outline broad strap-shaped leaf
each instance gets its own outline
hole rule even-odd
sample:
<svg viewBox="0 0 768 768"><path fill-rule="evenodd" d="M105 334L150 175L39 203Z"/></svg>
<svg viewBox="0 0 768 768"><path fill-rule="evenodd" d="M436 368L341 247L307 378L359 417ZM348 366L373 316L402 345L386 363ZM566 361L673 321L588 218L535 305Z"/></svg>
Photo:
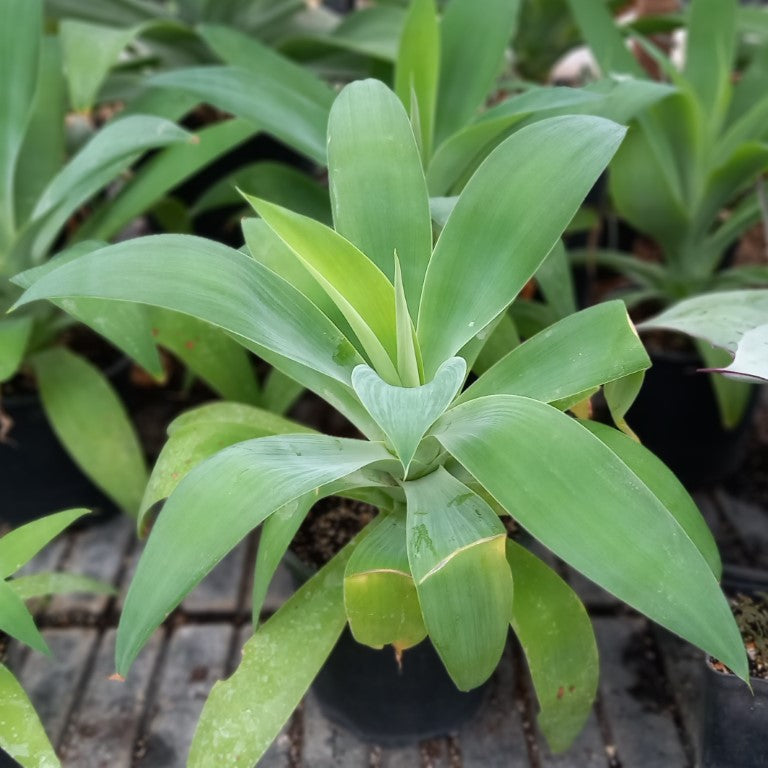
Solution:
<svg viewBox="0 0 768 768"><path fill-rule="evenodd" d="M608 163L625 133L622 127L598 117L557 117L536 123L512 135L491 153L467 184L442 231L428 268L419 313L418 332L423 352L425 376L430 379L437 367L492 321L510 303L554 246L591 186ZM469 258L466 250L469 243L473 252Z"/></svg>
<svg viewBox="0 0 768 768"><path fill-rule="evenodd" d="M189 133L170 121L158 117L143 115L129 115L115 120L97 132L93 137L48 184L31 215L35 219L51 216L51 221L45 224L42 245L36 245L36 251L42 251L52 239L59 227L73 211L132 163L142 152L171 144L191 140Z"/></svg>
<svg viewBox="0 0 768 768"><path fill-rule="evenodd" d="M407 536L408 556L424 619L430 638L452 679L460 690L468 690L482 684L497 666L505 646L511 615L513 580L505 555L506 529L489 505L442 467L424 477L404 484L407 502Z"/></svg>
<svg viewBox="0 0 768 768"><path fill-rule="evenodd" d="M420 643L427 634L413 577L410 571L406 541L406 520L403 512L379 516L369 527L369 534L356 548L346 567L344 582L344 594L345 610L352 634L358 642L378 649L391 644L398 653Z"/></svg>
<svg viewBox="0 0 768 768"><path fill-rule="evenodd" d="M195 202L191 212L194 217L208 211L225 207L243 205L242 195L238 189L250 195L267 200L326 224L331 224L330 200L327 188L303 171L280 162L266 160L261 161L237 168L234 172L211 184Z"/></svg>
<svg viewBox="0 0 768 768"><path fill-rule="evenodd" d="M157 502L168 497L189 471L202 461L228 446L259 437L278 434L292 434L313 431L297 423L283 418L257 407L231 402L216 402L189 410L175 419L168 428L168 438L155 463L141 503L138 522L139 530L144 531L144 515Z"/></svg>
<svg viewBox="0 0 768 768"><path fill-rule="evenodd" d="M394 280L397 347L397 368L401 384L408 387L419 386L422 381L422 373L421 354L415 328L408 309L402 278L402 273L399 260L395 253L395 271Z"/></svg>
<svg viewBox="0 0 768 768"><path fill-rule="evenodd" d="M67 298L53 303L72 317L87 325L116 346L159 380L164 374L152 333L152 329L145 307L134 304L110 302L100 299L81 299ZM12 278L13 283L25 289L44 276L56 269L81 257L106 246L104 242L86 240L73 245L39 266L26 270Z"/></svg>
<svg viewBox="0 0 768 768"><path fill-rule="evenodd" d="M24 357L33 325L33 317L7 317L0 319L0 382L6 381L15 375Z"/></svg>
<svg viewBox="0 0 768 768"><path fill-rule="evenodd" d="M280 507L323 485L333 482L372 463L392 459L381 444L317 435L300 434L249 440L226 448L195 467L179 484L166 503L155 524L139 563L125 602L117 637L116 658L118 673L125 674L146 640L191 589L249 532Z"/></svg>
<svg viewBox="0 0 768 768"><path fill-rule="evenodd" d="M400 260L405 291L412 317L415 319L425 273L432 249L432 233L425 179L414 134L403 106L395 95L378 80L365 80L353 83L344 89L333 104L328 125L328 167L333 217L336 230L366 254L391 281L394 273L394 252Z"/></svg>
<svg viewBox="0 0 768 768"><path fill-rule="evenodd" d="M589 46L604 74L628 74L638 77L645 77L644 70L628 48L607 4L602 0L567 0L570 10L585 40Z"/></svg>
<svg viewBox="0 0 768 768"><path fill-rule="evenodd" d="M26 222L40 195L45 187L61 168L62 160L66 155L66 91L62 65L59 38L47 34L41 41L39 67L35 94L23 139L16 161L14 184L15 196L15 219L19 227ZM26 5L32 8L38 3L32 2ZM15 66L22 67L17 61Z"/></svg>
<svg viewBox="0 0 768 768"><path fill-rule="evenodd" d="M406 109L414 126L418 125L419 143L424 166L431 156L437 100L440 63L440 41L437 8L434 0L416 0L409 6L399 45L398 54L395 64L394 89Z"/></svg>
<svg viewBox="0 0 768 768"><path fill-rule="evenodd" d="M0 5L0 114L2 118L0 122L0 255L5 251L12 238L15 228L14 189L15 168L27 125L37 83L38 61L43 24L42 0L8 0Z"/></svg>
<svg viewBox="0 0 768 768"><path fill-rule="evenodd" d="M417 387L403 387L393 386L384 381L374 370L367 366L358 366L352 373L352 386L365 407L389 439L406 473L421 440L430 427L445 410L459 391L466 375L466 361L457 357L447 361L439 368L432 381Z"/></svg>
<svg viewBox="0 0 768 768"><path fill-rule="evenodd" d="M393 285L376 265L350 242L330 228L319 222L263 200L244 195L247 200L268 225L292 250L340 309L377 368L397 381L395 365L397 358L395 319L395 302Z"/></svg>
<svg viewBox="0 0 768 768"><path fill-rule="evenodd" d="M261 612L273 577L292 541L311 508L320 498L319 488L277 509L262 525L254 567L251 597L251 618L253 627L258 627Z"/></svg>
<svg viewBox="0 0 768 768"><path fill-rule="evenodd" d="M640 392L645 376L645 370L640 370L605 383L603 394L611 416L615 425L628 436L639 442L637 436L626 421L626 415Z"/></svg>
<svg viewBox="0 0 768 768"><path fill-rule="evenodd" d="M153 337L157 343L170 351L183 362L186 368L199 377L224 398L244 403L257 404L260 399L260 390L250 358L242 346L218 329L193 317L152 306L148 311Z"/></svg>
<svg viewBox="0 0 768 768"><path fill-rule="evenodd" d="M738 361L732 359L730 353L700 340L694 342L698 354L705 366L704 370L712 372L709 379L713 389L723 427L728 430L736 428L744 418L754 393L754 387L750 384L765 380L763 376L759 378L752 375L730 372L730 366L735 365L746 370L765 370L764 340L766 324L746 333L747 347L742 346L744 353ZM720 372L724 375L713 375Z"/></svg>
<svg viewBox="0 0 768 768"><path fill-rule="evenodd" d="M251 71L238 67L208 66L175 70L154 76L149 83L168 89L179 89L197 96L200 100L251 122L321 165L325 165L326 159L325 131L332 97L330 91L327 105L306 98L304 94L286 87L269 69Z"/></svg>
<svg viewBox="0 0 768 768"><path fill-rule="evenodd" d="M238 146L260 130L250 122L239 119L224 120L205 127L196 133L196 141L179 143L166 147L144 162L115 197L96 205L92 215L87 218L77 232L77 237L110 240L135 218L148 210L172 189L222 155ZM160 94L169 93L163 89L150 89Z"/></svg>
<svg viewBox="0 0 768 768"><path fill-rule="evenodd" d="M16 595L23 600L45 596L76 593L76 592L97 594L112 595L116 594L116 589L111 585L83 575L64 572L39 572L29 575L15 578L7 582Z"/></svg>
<svg viewBox="0 0 768 768"><path fill-rule="evenodd" d="M27 694L13 675L4 665L0 664L0 748L24 768L60 768L60 763L55 751L46 734L38 716Z"/></svg>
<svg viewBox="0 0 768 768"><path fill-rule="evenodd" d="M650 360L628 316L622 301L610 301L595 306L564 318L512 350L481 376L459 397L459 402L494 394L515 394L550 403L563 400L592 388L650 367Z"/></svg>
<svg viewBox="0 0 768 768"><path fill-rule="evenodd" d="M89 512L85 509L72 509L49 515L25 524L6 534L0 540L0 578L6 578L14 573L31 559L58 535L76 520Z"/></svg>
<svg viewBox="0 0 768 768"><path fill-rule="evenodd" d="M136 433L118 396L105 376L89 362L63 347L54 347L35 355L31 360L45 413L59 440L84 473L122 509L131 516L136 514L147 479L147 472L143 452Z"/></svg>
<svg viewBox="0 0 768 768"><path fill-rule="evenodd" d="M746 657L739 630L708 562L675 517L646 484L602 442L573 419L540 402L512 395L496 395L468 402L449 411L435 428L435 435L449 451L525 529L565 561L642 613L726 663L742 680L748 677Z"/></svg>
<svg viewBox="0 0 768 768"><path fill-rule="evenodd" d="M684 71L684 75L696 93L701 105L703 114L707 115L707 124L715 133L721 124L729 105L732 73L736 48L736 17L738 3L734 0L697 0L691 3Z"/></svg>
<svg viewBox="0 0 768 768"><path fill-rule="evenodd" d="M597 690L599 674L598 650L590 619L584 606L570 587L547 565L514 541L508 539L506 551L515 586L515 597L512 609L512 625L525 654L540 706L538 723L552 751L561 752L568 748L582 729L590 713Z"/></svg>
<svg viewBox="0 0 768 768"><path fill-rule="evenodd" d="M563 241L559 240L536 272L535 279L545 301L560 318L564 318L577 312L577 307L574 283L568 256Z"/></svg>
<svg viewBox="0 0 768 768"><path fill-rule="evenodd" d="M197 726L188 761L189 768L206 768L212 763L226 765L235 754L244 765L253 765L260 759L299 703L337 641L345 624L342 583L345 566L353 547L348 546L307 582L259 629L243 648L241 662L232 677L215 684L207 700Z"/></svg>
<svg viewBox="0 0 768 768"><path fill-rule="evenodd" d="M719 580L722 573L722 565L714 538L693 499L673 473L664 463L640 443L623 433L606 425L590 421L581 421L582 425L609 447L652 492L676 520L699 550L715 576Z"/></svg>
<svg viewBox="0 0 768 768"><path fill-rule="evenodd" d="M434 144L438 145L454 132L468 123L486 99L501 69L504 52L513 34L520 6L519 0L488 0L483 4L482 13L478 13L477 4L471 0L452 0L447 6L441 22L441 62Z"/></svg>
<svg viewBox="0 0 768 768"><path fill-rule="evenodd" d="M0 632L7 634L34 649L46 655L50 654L47 644L37 628L33 618L23 601L14 591L6 580L0 580Z"/></svg>
<svg viewBox="0 0 768 768"><path fill-rule="evenodd" d="M768 335L768 290L745 290L719 292L692 297L679 302L655 317L644 322L639 326L641 330L664 329L678 331L726 350L735 357L729 366L713 368L721 372L736 374L757 379L768 380L768 357L765 352Z"/></svg>
<svg viewBox="0 0 768 768"><path fill-rule="evenodd" d="M23 296L20 305L41 298L106 298L153 305L190 315L299 362L346 384L355 365L364 362L352 345L319 310L290 285L246 255L222 245L191 236L160 235L122 242L83 256L38 280Z"/></svg>

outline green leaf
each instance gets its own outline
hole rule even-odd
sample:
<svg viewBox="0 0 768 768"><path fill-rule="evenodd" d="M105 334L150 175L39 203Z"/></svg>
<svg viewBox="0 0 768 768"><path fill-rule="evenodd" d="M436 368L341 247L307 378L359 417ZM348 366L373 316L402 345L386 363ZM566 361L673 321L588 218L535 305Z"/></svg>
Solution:
<svg viewBox="0 0 768 768"><path fill-rule="evenodd" d="M625 434L608 426L593 421L581 421L581 425L587 429L611 449L654 494L668 511L677 521L708 563L715 577L719 580L722 573L722 566L716 544L712 534L692 498L672 472L663 462L641 444Z"/></svg>
<svg viewBox="0 0 768 768"><path fill-rule="evenodd" d="M645 72L626 45L624 38L612 16L610 8L604 0L568 0L568 5L575 21L604 74L627 74L641 78L645 78Z"/></svg>
<svg viewBox="0 0 768 768"><path fill-rule="evenodd" d="M34 619L26 607L23 601L13 590L7 581L0 580L0 631L5 633L36 650L50 656L50 651L44 639L35 625Z"/></svg>
<svg viewBox="0 0 768 768"><path fill-rule="evenodd" d="M352 368L363 361L350 343L321 312L291 286L246 255L222 245L191 236L161 235L122 242L83 256L43 277L27 290L19 303L24 304L40 298L93 297L149 304L190 315L301 363L345 384L349 382Z"/></svg>
<svg viewBox="0 0 768 768"><path fill-rule="evenodd" d="M466 363L463 358L455 357L445 362L437 371L432 381L418 387L402 387L389 385L371 368L363 365L356 367L352 374L352 385L361 402L389 439L407 474L411 462L422 439L430 427L445 410L461 388L466 372Z"/></svg>
<svg viewBox="0 0 768 768"><path fill-rule="evenodd" d="M713 388L721 421L725 429L735 429L744 419L754 394L754 387L747 383L758 378L753 375L736 374L740 369L748 371L762 370L764 374L768 372L765 362L764 350L768 339L768 323L747 332L742 338L743 342L732 363L730 354L720 349L712 347L704 342L696 342L697 351L707 367L712 373L708 378ZM766 380L763 375L758 380ZM714 375L722 372L726 375ZM732 369L734 373L728 373Z"/></svg>
<svg viewBox="0 0 768 768"><path fill-rule="evenodd" d="M187 473L201 462L224 448L239 442L269 435L313 431L303 426L256 407L237 403L217 402L189 410L174 420L168 428L169 437L155 463L141 503L138 522L139 530L143 532L146 512L157 502L168 497Z"/></svg>
<svg viewBox="0 0 768 768"><path fill-rule="evenodd" d="M260 398L259 386L249 356L242 346L222 332L206 323L189 316L154 307L148 313L154 338L157 343L169 350L184 363L185 367L198 376L224 398L245 403L257 403Z"/></svg>
<svg viewBox="0 0 768 768"><path fill-rule="evenodd" d="M304 385L277 369L273 367L267 375L263 385L261 400L262 406L271 412L282 415L288 412L305 391Z"/></svg>
<svg viewBox="0 0 768 768"><path fill-rule="evenodd" d="M0 382L6 381L13 377L18 370L24 358L33 325L31 317L6 318L0 318Z"/></svg>
<svg viewBox="0 0 768 768"><path fill-rule="evenodd" d="M674 515L666 508L650 488L602 442L573 419L542 403L518 396L500 395L467 402L448 412L435 428L435 435L449 451L523 527L566 562L634 608L719 659L744 680L749 676L742 638L709 564Z"/></svg>
<svg viewBox="0 0 768 768"><path fill-rule="evenodd" d="M626 421L625 417L640 391L644 380L645 370L640 370L605 383L604 396L610 413L615 425L623 432L633 439L639 440Z"/></svg>
<svg viewBox="0 0 768 768"><path fill-rule="evenodd" d="M65 123L66 97L59 42L56 37L46 36L41 40L40 61L36 89L31 111L17 159L15 178L15 216L19 226L26 222L44 188L61 168L62 160L66 155L65 142ZM28 6L34 6L36 2L29 2Z"/></svg>
<svg viewBox="0 0 768 768"><path fill-rule="evenodd" d="M31 559L61 532L76 520L89 512L85 509L72 509L49 515L26 524L4 535L0 540L0 578L6 578L14 573Z"/></svg>
<svg viewBox="0 0 768 768"><path fill-rule="evenodd" d="M422 616L415 584L409 568L406 540L405 515L394 513L380 516L369 526L370 533L356 548L346 567L344 582L344 604L351 632L356 641L377 649L392 644L398 653L420 643L427 635Z"/></svg>
<svg viewBox="0 0 768 768"><path fill-rule="evenodd" d="M59 25L59 35L61 40L64 70L66 74L69 90L71 107L77 111L87 111L93 106L102 84L124 48L141 32L145 25L123 28L72 19L63 19Z"/></svg>
<svg viewBox="0 0 768 768"><path fill-rule="evenodd" d="M111 595L116 594L116 590L113 586L89 577L77 574L57 572L41 572L31 575L19 577L7 582L16 595L23 600L44 596L65 594L78 592Z"/></svg>
<svg viewBox="0 0 768 768"><path fill-rule="evenodd" d="M251 601L251 614L253 627L258 627L261 612L273 577L289 546L311 508L319 500L319 488L276 510L262 525L254 568Z"/></svg>
<svg viewBox="0 0 768 768"><path fill-rule="evenodd" d="M476 3L471 0L452 0L447 6L441 22L441 62L436 121L436 146L469 122L488 95L496 78L500 73L503 57L516 25L520 4L517 0L487 0L479 14Z"/></svg>
<svg viewBox="0 0 768 768"><path fill-rule="evenodd" d="M325 132L332 94L328 94L327 102L322 104L308 98L302 93L286 86L278 72L270 69L251 71L237 67L209 66L175 70L155 76L149 81L153 85L170 89L178 89L196 96L202 101L249 121L322 166L326 164Z"/></svg>
<svg viewBox="0 0 768 768"><path fill-rule="evenodd" d="M546 302L555 312L560 319L577 312L575 292L570 265L566 251L561 239L555 245L552 250L540 266L535 275L536 281Z"/></svg>
<svg viewBox="0 0 768 768"><path fill-rule="evenodd" d="M192 210L194 216L217 208L241 205L243 200L238 188L250 195L267 200L327 224L331 224L330 204L328 190L305 173L295 168L278 162L265 161L251 164L238 169L232 174L221 179L208 187L202 195L196 200Z"/></svg>
<svg viewBox="0 0 768 768"><path fill-rule="evenodd" d="M90 363L63 347L55 347L38 354L30 361L34 369L44 410L59 440L85 474L128 514L136 515L147 478L147 472L141 447L123 406L113 388L101 372Z"/></svg>
<svg viewBox="0 0 768 768"><path fill-rule="evenodd" d="M424 356L425 377L430 378L438 366L478 333L510 303L551 250L589 190L614 153L624 134L624 128L599 118L577 116L555 118L539 122L510 136L485 160L464 189L439 238L426 275L419 313L418 334ZM467 243L479 257L467 258Z"/></svg>
<svg viewBox="0 0 768 768"><path fill-rule="evenodd" d="M409 6L399 45L398 54L395 64L394 89L409 115L418 115L419 133L421 155L426 165L430 157L434 130L440 62L440 48L439 25L435 0L416 0Z"/></svg>
<svg viewBox="0 0 768 768"><path fill-rule="evenodd" d="M195 134L195 141L176 144L165 148L142 164L116 197L100 204L78 230L77 237L110 240L135 218L148 210L169 191L222 155L241 144L257 132L259 128L244 120L230 119L203 128ZM164 95L166 90L152 89Z"/></svg>
<svg viewBox="0 0 768 768"><path fill-rule="evenodd" d="M0 5L0 114L2 118L0 122L0 255L11 241L15 228L14 194L15 168L26 130L37 83L38 61L43 21L41 0L7 0Z"/></svg>
<svg viewBox="0 0 768 768"><path fill-rule="evenodd" d="M328 129L328 167L333 215L336 230L366 254L389 279L393 279L395 251L400 260L406 297L414 320L432 245L432 233L425 179L415 138L403 106L392 92L378 80L363 80L348 85L336 99L330 114Z"/></svg>
<svg viewBox="0 0 768 768"><path fill-rule="evenodd" d="M506 643L511 612L513 585L512 577L505 555L506 530L491 507L441 467L421 479L404 483L407 501L408 556L424 619L430 638L454 682L460 690L469 690L483 683L498 665Z"/></svg>
<svg viewBox="0 0 768 768"><path fill-rule="evenodd" d="M191 747L188 764L192 768L203 768L214 762L225 765L235 755L246 765L253 765L260 759L299 703L338 639L345 624L342 583L344 568L352 549L348 546L305 584L259 629L243 648L241 663L229 679L215 684L203 709Z"/></svg>
<svg viewBox="0 0 768 768"><path fill-rule="evenodd" d="M0 747L24 768L60 768L60 763L29 698L19 683L5 666L0 663Z"/></svg>
<svg viewBox="0 0 768 768"><path fill-rule="evenodd" d="M144 307L125 303L108 302L100 299L64 299L53 303L72 317L87 325L120 349L158 379L162 378L163 370L152 335L151 325ZM99 249L107 244L99 241L83 241L58 254L41 265L27 270L12 278L13 283L26 289L39 279L61 266Z"/></svg>
<svg viewBox="0 0 768 768"><path fill-rule="evenodd" d="M279 237L289 246L342 312L374 364L390 380L398 381L395 365L397 353L394 288L387 278L370 259L350 242L330 228L309 218L272 204L246 195L246 199Z"/></svg>
<svg viewBox="0 0 768 768"><path fill-rule="evenodd" d="M77 208L132 163L143 151L189 140L189 133L168 120L151 116L139 115L130 115L116 119L98 131L93 137L50 182L41 195L32 213L32 219L47 218L35 240L34 255L42 254L54 239L60 227Z"/></svg>
<svg viewBox="0 0 768 768"><path fill-rule="evenodd" d="M598 650L591 622L584 606L570 587L548 566L513 540L506 542L508 560L515 586L515 597L512 609L512 625L526 656L540 707L538 723L552 751L561 752L568 748L582 729L590 713L597 690L599 674Z"/></svg>
<svg viewBox="0 0 768 768"><path fill-rule="evenodd" d="M494 394L514 394L552 403L650 367L650 360L633 326L621 301L611 301L594 306L563 319L516 347L475 381L459 398L459 402Z"/></svg>
<svg viewBox="0 0 768 768"><path fill-rule="evenodd" d="M419 386L421 382L421 354L418 344L415 328L411 319L405 294L400 263L396 253L395 255L395 272L394 279L397 346L397 368L401 383L405 386Z"/></svg>
<svg viewBox="0 0 768 768"><path fill-rule="evenodd" d="M639 328L643 330L664 329L677 331L725 350L734 356L733 362L728 366L716 365L712 369L721 372L768 380L768 366L765 355L766 327L768 323L768 291L763 290L726 291L700 295L679 302L655 317L642 323Z"/></svg>
<svg viewBox="0 0 768 768"><path fill-rule="evenodd" d="M373 462L390 460L390 455L380 444L318 435L291 435L259 438L230 446L198 465L183 478L166 503L155 524L139 563L125 602L118 631L116 655L118 673L125 674L146 640L191 589L249 532L280 507L321 486L339 479Z"/></svg>
<svg viewBox="0 0 768 768"><path fill-rule="evenodd" d="M707 116L706 126L716 133L724 118L729 105L731 90L731 81L736 45L736 20L737 2L733 0L696 0L691 4L688 28L685 63L683 73L697 95L702 108L702 114Z"/></svg>

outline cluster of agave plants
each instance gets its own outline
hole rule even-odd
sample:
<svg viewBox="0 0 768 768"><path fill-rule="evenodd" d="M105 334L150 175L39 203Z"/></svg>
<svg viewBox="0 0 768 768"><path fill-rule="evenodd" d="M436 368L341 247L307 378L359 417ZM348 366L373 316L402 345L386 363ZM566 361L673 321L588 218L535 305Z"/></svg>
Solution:
<svg viewBox="0 0 768 768"><path fill-rule="evenodd" d="M261 526L253 589L254 633L233 676L213 686L191 746L189 766L255 764L291 716L347 624L358 643L404 653L428 637L458 690L484 684L500 661L511 626L525 653L539 704L539 724L553 750L566 750L588 718L598 684L598 654L589 616L571 587L522 541L507 536L508 516L542 546L629 605L749 679L743 641L719 584L721 566L715 543L693 500L672 472L639 442L625 418L651 362L627 310L653 302L640 330L671 329L694 337L707 368L756 380L768 378L768 268L724 263L727 249L767 214L762 176L768 165L768 38L764 21L745 50L736 0L693 0L680 23L688 32L685 66L679 68L640 26L618 27L604 0L573 0L563 5L604 76L578 88L499 80L521 8L508 0L422 0L365 9L341 21L297 2L179 3L175 12L161 3L3 0L0 12L0 308L0 381L31 370L56 433L86 473L136 521L146 544L123 607L117 636L116 671L123 677L149 638L192 589L250 532ZM162 376L158 345L171 352L223 399L182 414L150 474L125 410L102 372L60 343L61 333L78 323L89 326L152 375ZM312 505L331 495L376 506L377 516L263 624L257 623L271 579ZM48 592L101 587L75 575L11 576L82 510L31 522L0 540L0 630L41 651L46 647L23 600ZM211 185L188 211L168 194L193 173L259 132L267 132L327 174L327 183L276 163L253 163ZM661 258L652 262L612 249L567 252L562 236L583 226L583 201L607 171L609 197L617 216L657 244ZM0 667L0 745L24 765L52 765L56 759L22 689L5 667ZM629 278L611 299L578 311L569 268L589 258ZM320 434L283 415L306 388L355 426L357 439ZM196 213L225 205L242 214L240 249L192 234ZM717 372L715 391L725 420L739 420L748 389ZM103 126L72 138L72 125L100 101L123 105ZM147 211L168 225L164 234L115 240L127 224ZM192 134L180 119L201 101L229 116ZM592 421L591 399L601 392L614 423ZM254 376L253 354L271 367L265 382ZM638 61L637 49L659 69L653 79ZM540 299L524 293L534 279ZM88 54L93 34L104 43Z"/></svg>

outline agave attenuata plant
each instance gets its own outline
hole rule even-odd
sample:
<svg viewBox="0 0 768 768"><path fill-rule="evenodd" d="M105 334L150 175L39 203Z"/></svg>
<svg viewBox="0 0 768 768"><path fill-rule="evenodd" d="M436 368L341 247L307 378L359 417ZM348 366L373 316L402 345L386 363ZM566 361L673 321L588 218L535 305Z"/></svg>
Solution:
<svg viewBox="0 0 768 768"><path fill-rule="evenodd" d="M186 415L176 426L143 506L172 491L154 525L127 596L118 634L117 669L125 675L146 640L183 598L248 532L264 522L256 575L256 613L267 582L308 508L318 498L333 494L371 501L381 512L366 529L301 588L246 644L239 671L212 691L192 746L189 765L229 764L234 754L250 765L263 754L305 692L347 622L358 641L377 647L391 644L401 653L428 636L459 689L471 689L489 678L501 656L511 623L526 652L541 707L541 724L554 749L566 748L586 719L597 684L597 651L588 616L572 590L542 561L508 537L500 518L508 514L558 556L623 600L746 675L744 648L718 584L719 558L711 536L689 496L660 462L621 431L566 414L606 383L613 403L624 400L649 362L621 303L608 303L570 316L510 351L467 387L468 373L491 330L550 251L623 138L624 128L602 118L579 116L545 119L510 136L483 162L464 188L434 244L425 178L413 129L397 96L376 80L346 86L332 108L328 131L329 178L335 229L259 199L250 200L261 218L244 222L246 252L191 237L161 236L119 243L62 266L33 284L21 301L87 295L164 306L216 325L338 408L366 438L350 439L310 433L248 407L222 403Z"/></svg>

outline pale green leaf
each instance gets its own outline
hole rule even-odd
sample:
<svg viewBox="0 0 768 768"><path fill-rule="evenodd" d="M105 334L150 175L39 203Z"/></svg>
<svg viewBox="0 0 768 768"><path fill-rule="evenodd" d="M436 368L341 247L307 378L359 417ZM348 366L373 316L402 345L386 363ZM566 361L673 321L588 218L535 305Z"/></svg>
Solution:
<svg viewBox="0 0 768 768"><path fill-rule="evenodd" d="M244 765L253 765L260 759L299 703L338 639L345 624L342 578L351 547L347 547L306 583L264 624L244 646L239 667L228 680L216 683L206 702L193 739L188 762L189 768L207 768L211 763L226 764L236 754Z"/></svg>
<svg viewBox="0 0 768 768"><path fill-rule="evenodd" d="M369 257L389 279L393 279L395 251L400 259L406 296L411 315L415 319L425 273L431 252L432 233L425 179L415 138L403 106L394 94L378 80L364 80L348 85L334 102L328 125L328 166L333 216L336 230Z"/></svg>
<svg viewBox="0 0 768 768"><path fill-rule="evenodd" d="M350 629L356 641L375 648L382 648L390 643L399 653L417 644L426 637L426 631L413 578L410 571L406 543L406 521L402 512L379 516L369 527L369 534L356 548L346 567L344 582L344 603Z"/></svg>
<svg viewBox="0 0 768 768"><path fill-rule="evenodd" d="M348 383L353 367L363 361L351 344L320 311L291 286L246 255L222 245L191 236L161 235L122 242L83 256L38 280L22 297L22 304L41 298L94 297L148 304L190 315L294 360L342 383Z"/></svg>
<svg viewBox="0 0 768 768"><path fill-rule="evenodd" d="M498 664L505 647L511 613L513 581L505 555L506 529L489 505L442 467L420 479L406 483L408 556L429 637L459 690L468 690L482 684L492 673Z"/></svg>
<svg viewBox="0 0 768 768"><path fill-rule="evenodd" d="M466 362L461 358L456 357L448 360L440 367L431 381L421 386L413 387L402 387L390 385L368 366L358 366L352 373L352 386L365 407L389 439L402 464L406 474L421 440L430 427L445 410L459 391L466 375Z"/></svg>
<svg viewBox="0 0 768 768"><path fill-rule="evenodd" d="M621 301L610 301L579 312L563 319L516 347L475 381L459 398L459 402L493 394L512 394L535 398L543 402L555 402L650 367L650 361Z"/></svg>
<svg viewBox="0 0 768 768"><path fill-rule="evenodd" d="M41 653L49 655L50 651L44 639L37 628L33 618L23 601L14 591L8 581L0 580L0 632L7 634Z"/></svg>
<svg viewBox="0 0 768 768"><path fill-rule="evenodd" d="M292 435L260 438L232 445L204 461L185 476L167 501L155 524L139 563L125 602L118 631L116 657L118 673L125 674L146 640L191 589L248 533L277 509L322 485L335 481L372 463L392 459L381 444L317 435Z"/></svg>
<svg viewBox="0 0 768 768"><path fill-rule="evenodd" d="M111 595L117 594L113 586L89 577L77 574L62 572L41 572L30 575L18 577L8 582L12 590L23 600L44 596L66 594L79 592L84 593Z"/></svg>
<svg viewBox="0 0 768 768"><path fill-rule="evenodd" d="M584 606L570 587L547 565L514 541L507 540L507 556L515 586L515 597L512 610L512 625L526 656L539 703L538 723L552 751L561 752L568 748L582 729L590 713L597 690L599 674L598 650L590 619Z"/></svg>
<svg viewBox="0 0 768 768"><path fill-rule="evenodd" d="M0 540L0 578L6 578L14 573L32 558L60 533L76 520L89 512L85 509L72 509L49 515L25 524L6 534Z"/></svg>
<svg viewBox="0 0 768 768"><path fill-rule="evenodd" d="M31 317L5 318L0 318L0 382L6 381L14 376L23 360L32 329L33 322Z"/></svg>
<svg viewBox="0 0 768 768"><path fill-rule="evenodd" d="M0 663L0 747L24 768L60 768L60 763L29 698L19 683L5 666Z"/></svg>
<svg viewBox="0 0 768 768"><path fill-rule="evenodd" d="M439 25L435 0L415 0L409 7L400 40L394 75L394 89L409 114L417 113L419 118L419 135L421 153L425 166L431 156L437 98L440 62L440 48Z"/></svg>
<svg viewBox="0 0 768 768"><path fill-rule="evenodd" d="M624 128L600 118L575 116L555 118L538 122L510 136L485 160L464 189L439 238L426 275L419 313L418 332L424 357L424 375L430 379L437 367L492 321L510 303L552 249L588 191L611 158L623 136ZM467 258L467 243L471 243L475 258Z"/></svg>
<svg viewBox="0 0 768 768"><path fill-rule="evenodd" d="M63 347L55 347L35 355L30 361L34 369L44 410L58 438L83 472L119 506L130 515L136 515L147 478L147 472L142 450L138 438L122 404L111 385L101 372L90 363Z"/></svg>
<svg viewBox="0 0 768 768"><path fill-rule="evenodd" d="M749 676L742 638L710 565L681 525L648 486L602 442L573 419L540 402L512 395L498 395L471 401L450 410L436 426L435 436L521 525L566 562L645 615L723 661L743 680Z"/></svg>

